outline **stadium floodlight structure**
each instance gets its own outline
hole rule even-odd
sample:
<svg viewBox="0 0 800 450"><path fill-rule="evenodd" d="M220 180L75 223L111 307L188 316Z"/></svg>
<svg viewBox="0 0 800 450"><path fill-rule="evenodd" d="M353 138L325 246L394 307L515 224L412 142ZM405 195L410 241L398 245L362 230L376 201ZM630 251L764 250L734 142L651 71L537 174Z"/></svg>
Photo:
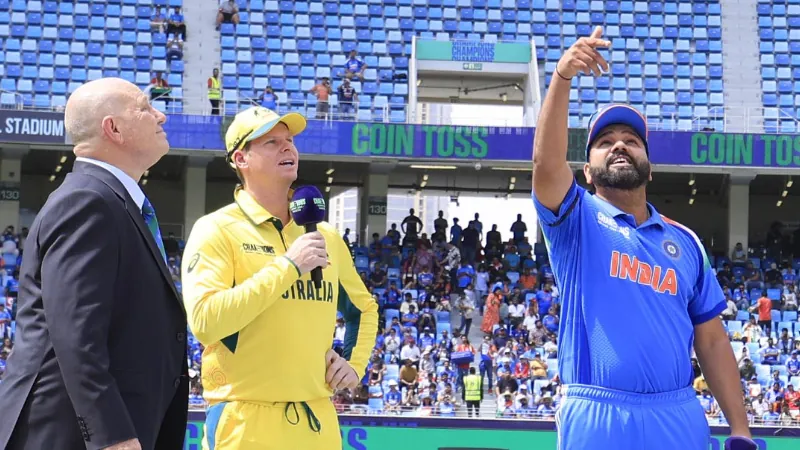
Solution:
<svg viewBox="0 0 800 450"><path fill-rule="evenodd" d="M531 41L509 41L429 39L414 37L412 41L412 53L409 63L408 121L415 123L449 124L449 117L431 117L432 112L428 104L514 105L523 106L523 126L534 127L540 109L543 93L539 82L544 73L537 60L535 43Z"/></svg>

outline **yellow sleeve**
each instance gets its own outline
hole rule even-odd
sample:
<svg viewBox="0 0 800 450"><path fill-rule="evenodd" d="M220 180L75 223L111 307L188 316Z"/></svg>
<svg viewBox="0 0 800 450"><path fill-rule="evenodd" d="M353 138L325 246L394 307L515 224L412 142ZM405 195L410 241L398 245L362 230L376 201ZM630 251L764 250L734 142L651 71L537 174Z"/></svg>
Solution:
<svg viewBox="0 0 800 450"><path fill-rule="evenodd" d="M243 282L235 286L234 271L234 251L217 223L211 217L203 217L195 223L186 245L182 267L182 292L191 331L202 344L208 345L240 331L276 301L299 277L299 271L292 261L284 257L278 257Z"/></svg>
<svg viewBox="0 0 800 450"><path fill-rule="evenodd" d="M378 324L378 306L362 281L355 268L349 249L342 238L338 234L334 234L336 240L337 254L341 268L339 274L339 280L349 297L352 304L361 311L356 343L353 348L349 363L356 371L359 376L364 376L367 364L372 352L375 342Z"/></svg>

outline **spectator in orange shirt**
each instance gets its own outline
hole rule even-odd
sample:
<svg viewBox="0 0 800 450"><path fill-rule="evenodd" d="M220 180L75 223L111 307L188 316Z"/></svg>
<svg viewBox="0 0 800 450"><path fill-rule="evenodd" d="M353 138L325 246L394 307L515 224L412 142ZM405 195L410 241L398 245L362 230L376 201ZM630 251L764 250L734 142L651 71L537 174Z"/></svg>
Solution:
<svg viewBox="0 0 800 450"><path fill-rule="evenodd" d="M519 279L519 283L522 288L523 294L527 294L529 292L535 292L536 287L537 283L537 278L536 274L533 274L529 268L523 268L523 275Z"/></svg>
<svg viewBox="0 0 800 450"><path fill-rule="evenodd" d="M524 383L530 376L530 370L531 366L526 356L522 355L519 360L515 366L514 372L514 376L520 383Z"/></svg>
<svg viewBox="0 0 800 450"><path fill-rule="evenodd" d="M791 417L796 419L800 414L800 392L794 390L793 384L788 384L786 390L784 394L784 399L789 409L789 413Z"/></svg>
<svg viewBox="0 0 800 450"><path fill-rule="evenodd" d="M770 336L772 323L771 318L772 300L767 297L767 291L762 291L762 296L758 300L756 305L751 308L751 312L758 311L758 323L762 328L767 336Z"/></svg>
<svg viewBox="0 0 800 450"><path fill-rule="evenodd" d="M330 110L329 100L332 90L329 78L323 77L320 83L315 86L309 91L317 97L316 115L316 119L323 120L327 118Z"/></svg>

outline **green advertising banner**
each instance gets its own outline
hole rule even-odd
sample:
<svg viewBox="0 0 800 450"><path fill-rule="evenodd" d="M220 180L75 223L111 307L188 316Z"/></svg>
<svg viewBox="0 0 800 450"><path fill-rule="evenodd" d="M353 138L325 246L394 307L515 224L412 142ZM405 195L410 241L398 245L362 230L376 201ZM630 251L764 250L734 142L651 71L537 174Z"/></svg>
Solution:
<svg viewBox="0 0 800 450"><path fill-rule="evenodd" d="M371 417L365 416L361 422L345 422L341 429L343 450L408 450L411 442L415 450L555 450L557 443L557 432L547 429L553 426L552 422L489 420L435 420L436 426L424 426L425 419L381 417ZM755 440L759 446L759 450L800 450L800 440L796 438L765 436L756 435ZM202 450L203 422L190 420L184 450ZM726 436L713 436L709 442L708 450L723 450ZM452 427L446 428L443 422L450 422ZM482 423L485 427L473 426ZM465 427L468 422L473 428ZM410 419L414 422L408 422L403 419Z"/></svg>

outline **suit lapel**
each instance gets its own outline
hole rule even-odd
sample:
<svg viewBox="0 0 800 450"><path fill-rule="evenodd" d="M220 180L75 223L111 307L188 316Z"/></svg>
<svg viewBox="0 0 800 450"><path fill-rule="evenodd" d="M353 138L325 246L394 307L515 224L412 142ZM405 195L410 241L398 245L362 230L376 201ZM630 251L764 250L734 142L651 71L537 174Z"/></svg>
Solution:
<svg viewBox="0 0 800 450"><path fill-rule="evenodd" d="M80 162L75 162L73 172L83 173L95 177L110 187L122 200L127 211L137 228L141 236L145 241L149 250L166 282L170 287L176 300L185 314L184 305L172 279L172 277L152 234L146 224L140 209L135 203L128 192L119 180L111 173L107 170L103 168L90 163Z"/></svg>

